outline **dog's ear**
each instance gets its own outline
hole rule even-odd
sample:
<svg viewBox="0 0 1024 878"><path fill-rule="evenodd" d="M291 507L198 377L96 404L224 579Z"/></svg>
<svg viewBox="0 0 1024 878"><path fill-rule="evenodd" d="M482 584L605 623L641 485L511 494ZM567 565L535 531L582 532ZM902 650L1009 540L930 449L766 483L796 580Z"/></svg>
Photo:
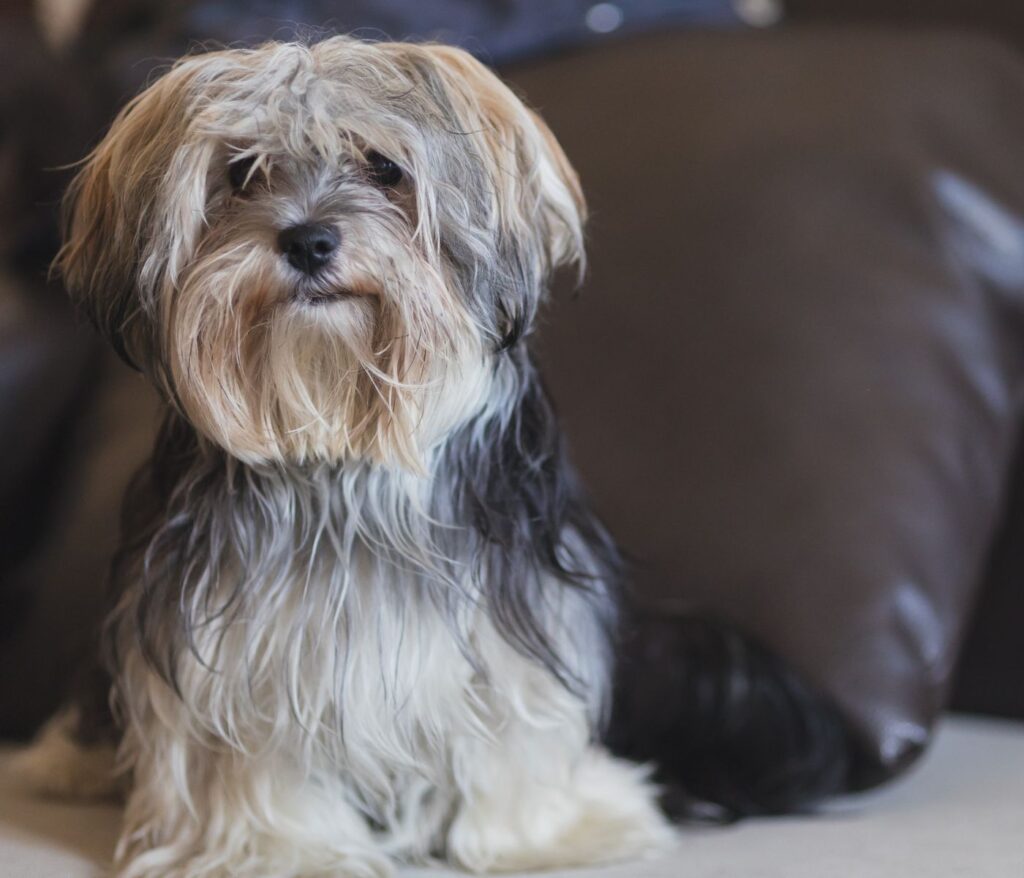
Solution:
<svg viewBox="0 0 1024 878"><path fill-rule="evenodd" d="M63 245L55 264L73 300L129 363L141 368L150 352L150 336L158 300L159 282L186 244L196 223L201 221L206 182L196 167L197 155L185 155L183 129L187 124L188 84L193 73L188 65L179 65L135 98L118 114L106 136L84 162L63 201ZM159 240L162 252L155 249Z"/></svg>
<svg viewBox="0 0 1024 878"><path fill-rule="evenodd" d="M492 200L488 215L495 228L498 259L506 265L512 288L496 296L504 319L502 346L507 347L527 330L551 271L560 265L575 265L582 271L585 256L583 230L587 211L578 176L548 126L485 66L463 50L441 45L421 46L443 87L460 138L471 138L489 173L488 194Z"/></svg>

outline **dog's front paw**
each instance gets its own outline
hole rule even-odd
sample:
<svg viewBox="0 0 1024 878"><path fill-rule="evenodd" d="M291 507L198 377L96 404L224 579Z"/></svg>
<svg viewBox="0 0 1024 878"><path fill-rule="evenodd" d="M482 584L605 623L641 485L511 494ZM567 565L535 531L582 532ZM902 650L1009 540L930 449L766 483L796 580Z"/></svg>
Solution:
<svg viewBox="0 0 1024 878"><path fill-rule="evenodd" d="M116 872L116 878L394 878L394 870L389 857L369 851L355 855L329 860L317 855L306 858L300 853L294 853L286 857L271 855L222 856L213 851L206 851L189 859L172 862L174 854L166 850L151 850L122 861Z"/></svg>
<svg viewBox="0 0 1024 878"><path fill-rule="evenodd" d="M206 815L198 822L179 814L181 821L161 825L127 825L115 855L116 878L393 878L392 861L386 853L373 845L369 836L355 836L344 819L317 824L314 815L305 826L292 822L295 814L282 811L270 816L273 832L242 815L222 812ZM129 802L128 817L133 812Z"/></svg>
<svg viewBox="0 0 1024 878"><path fill-rule="evenodd" d="M668 849L676 836L656 804L656 793L643 768L613 759L596 748L587 754L568 787L533 784L510 791L506 798L487 798L462 808L448 835L448 857L471 872L512 871L574 867L649 857Z"/></svg>
<svg viewBox="0 0 1024 878"><path fill-rule="evenodd" d="M52 796L83 799L114 797L121 792L115 768L115 747L109 744L84 745L75 740L74 729L76 718L73 710L68 709L53 717L43 728L33 743L13 758L12 771L17 779L35 792Z"/></svg>

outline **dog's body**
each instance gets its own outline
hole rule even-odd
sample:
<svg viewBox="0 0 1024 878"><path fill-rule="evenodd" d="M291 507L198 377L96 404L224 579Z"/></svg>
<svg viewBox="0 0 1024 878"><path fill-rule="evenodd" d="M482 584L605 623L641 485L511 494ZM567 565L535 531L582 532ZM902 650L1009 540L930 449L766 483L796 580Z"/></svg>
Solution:
<svg viewBox="0 0 1024 878"><path fill-rule="evenodd" d="M457 49L331 39L310 47L284 43L185 59L126 108L75 183L62 266L69 288L118 348L162 390L170 407L155 454L130 496L106 642L121 728L120 767L132 780L118 862L121 877L380 875L393 857L414 861L440 854L472 870L534 868L632 857L663 847L671 836L642 770L613 758L595 743L611 676L609 636L616 614L616 554L566 466L554 417L523 342L554 266L581 260L583 204L575 176L548 130L493 75Z"/></svg>
<svg viewBox="0 0 1024 878"><path fill-rule="evenodd" d="M495 598L482 592L471 573L446 561L398 554L476 536L453 515L451 499L461 488L443 463L429 483L365 466L282 470L239 467L228 455L191 441L186 476L174 478L166 524L144 542L161 547L147 577L134 568L129 585L112 619L112 637L118 646L119 690L128 717L121 756L136 776L126 821L144 834L125 842L126 874L171 874L186 861L197 874L213 873L225 856L240 874L374 873L387 854L417 861L439 852L474 870L528 868L636 855L664 840L664 831L638 769L617 764L591 743L609 679L606 617L612 606L597 577L590 589L568 585L550 572L540 573L532 599L545 607L543 636L556 650L547 663L511 641L490 610ZM180 561L194 552L189 561L208 574L180 602ZM166 429L190 439L186 425L173 422ZM419 487L427 496L405 496Z"/></svg>

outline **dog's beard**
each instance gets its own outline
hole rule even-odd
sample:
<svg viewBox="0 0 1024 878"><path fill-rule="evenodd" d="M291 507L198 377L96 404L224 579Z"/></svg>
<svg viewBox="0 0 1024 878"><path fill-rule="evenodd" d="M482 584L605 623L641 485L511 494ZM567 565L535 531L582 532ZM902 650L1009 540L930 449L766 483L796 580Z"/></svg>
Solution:
<svg viewBox="0 0 1024 878"><path fill-rule="evenodd" d="M165 317L169 393L200 432L246 463L336 461L356 456L418 470L432 441L479 405L487 393L479 336L442 275L418 251L400 222L369 213L354 220L339 219L344 251L321 275L307 279L288 269L261 232L231 220L209 231L167 302Z"/></svg>

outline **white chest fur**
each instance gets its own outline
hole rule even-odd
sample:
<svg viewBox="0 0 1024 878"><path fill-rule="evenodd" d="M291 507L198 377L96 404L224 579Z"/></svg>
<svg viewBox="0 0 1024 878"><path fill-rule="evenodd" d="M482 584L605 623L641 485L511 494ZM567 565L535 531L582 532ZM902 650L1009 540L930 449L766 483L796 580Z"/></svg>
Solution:
<svg viewBox="0 0 1024 878"><path fill-rule="evenodd" d="M127 641L122 690L138 735L128 735L127 760L163 777L182 799L212 798L209 751L219 754L218 782L230 776L248 800L281 799L280 783L326 791L371 822L383 847L417 859L441 848L460 801L478 779L481 755L520 735L519 728L551 740L547 748L532 746L519 770L549 778L570 768L566 753L583 753L603 699L607 676L605 639L588 597L551 580L544 592L544 625L576 683L572 692L549 671L508 645L491 623L485 597L437 552L420 562L385 560L386 551L370 542L368 525L319 515L315 529L292 510L280 510L278 520L296 522L292 529L249 541L255 550L273 554L274 562L258 557L224 561L218 577L203 576L180 601L191 645L177 657L177 691L157 675ZM280 542L294 538L290 553Z"/></svg>

